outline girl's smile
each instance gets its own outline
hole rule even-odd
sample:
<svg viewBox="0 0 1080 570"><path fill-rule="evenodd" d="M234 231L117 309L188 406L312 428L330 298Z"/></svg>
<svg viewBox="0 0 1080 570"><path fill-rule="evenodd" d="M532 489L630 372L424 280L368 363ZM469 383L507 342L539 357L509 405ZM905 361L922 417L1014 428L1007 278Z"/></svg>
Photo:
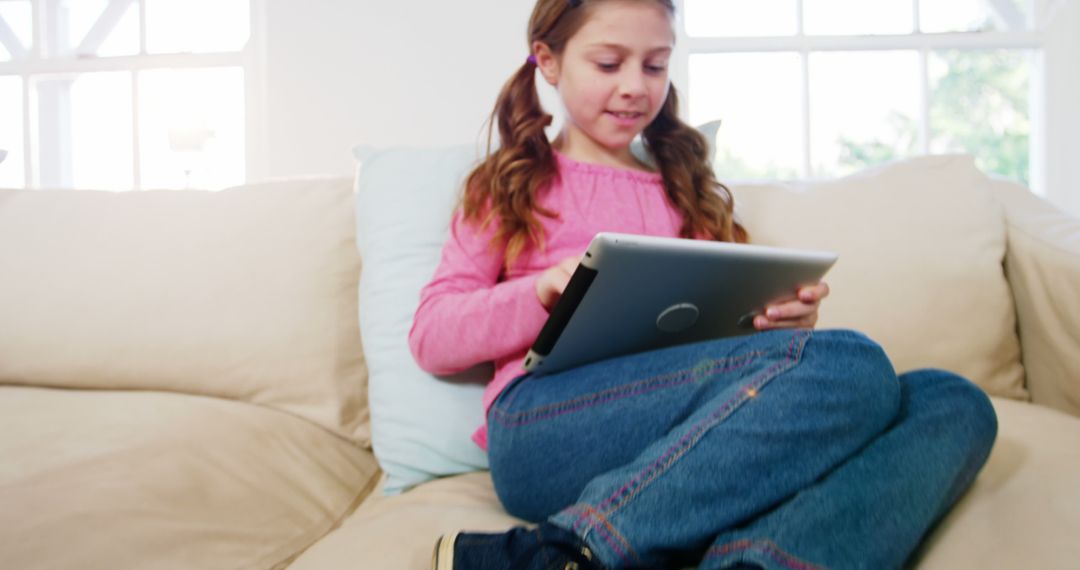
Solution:
<svg viewBox="0 0 1080 570"><path fill-rule="evenodd" d="M641 112L606 111L606 114L611 117L619 127L626 128L633 128L639 125L642 118L646 116L646 114Z"/></svg>

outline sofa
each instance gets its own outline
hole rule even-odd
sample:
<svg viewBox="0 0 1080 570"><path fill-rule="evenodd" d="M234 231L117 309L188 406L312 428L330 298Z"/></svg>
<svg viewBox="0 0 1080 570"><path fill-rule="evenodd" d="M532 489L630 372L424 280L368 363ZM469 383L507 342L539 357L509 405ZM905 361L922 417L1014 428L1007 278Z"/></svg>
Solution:
<svg viewBox="0 0 1080 570"><path fill-rule="evenodd" d="M484 368L453 378L423 377L406 360L405 335L418 290L434 267L458 185L477 153L473 148L417 149L358 149L358 177L273 180L219 191L0 191L0 567L25 569L428 568L435 537L455 529L498 530L520 523L500 509L482 455L466 438L476 425ZM1017 184L985 176L970 156L922 156L830 181L734 185L737 213L757 243L837 250L841 259L827 277L833 292L822 308L819 328L857 327L882 343L899 371L934 365L965 374L989 393L999 418L998 442L973 487L929 534L911 563L919 569L994 568L1076 569L1080 555L1080 224Z"/></svg>

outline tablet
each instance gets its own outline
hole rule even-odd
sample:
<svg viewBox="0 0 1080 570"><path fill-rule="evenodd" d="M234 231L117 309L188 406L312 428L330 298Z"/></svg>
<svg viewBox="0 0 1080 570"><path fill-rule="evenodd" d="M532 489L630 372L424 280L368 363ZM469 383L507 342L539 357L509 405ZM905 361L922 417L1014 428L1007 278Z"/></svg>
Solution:
<svg viewBox="0 0 1080 570"><path fill-rule="evenodd" d="M832 252L614 233L600 233L595 236L527 356L523 367L533 373L550 373L617 356L693 342L756 332L752 321L769 303L794 298L798 287L819 281L838 258Z"/></svg>

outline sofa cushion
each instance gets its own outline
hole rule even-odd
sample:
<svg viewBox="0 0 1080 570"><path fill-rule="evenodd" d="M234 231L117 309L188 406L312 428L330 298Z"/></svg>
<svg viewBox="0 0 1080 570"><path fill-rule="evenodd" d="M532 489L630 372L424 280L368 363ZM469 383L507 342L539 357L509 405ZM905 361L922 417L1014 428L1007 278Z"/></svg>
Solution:
<svg viewBox="0 0 1080 570"><path fill-rule="evenodd" d="M968 493L938 526L926 543L919 568L930 569L983 568L1075 568L1080 557L1080 502L1076 485L1080 478L1080 419L1042 406L995 398L993 402L999 419L998 437L987 464Z"/></svg>
<svg viewBox="0 0 1080 570"><path fill-rule="evenodd" d="M948 369L969 378L994 395L1026 399L1013 301L1003 268L1006 234L1003 210L988 190L991 181L977 170L970 156L927 156L870 169L840 180L788 185L751 185L734 187L737 212L750 231L753 243L832 250L841 254L837 263L824 279L833 291L821 307L818 328L853 328L864 332L882 344L900 372L927 366Z"/></svg>
<svg viewBox="0 0 1080 570"><path fill-rule="evenodd" d="M426 570L430 567L433 547L438 536L460 530L497 532L526 523L505 513L496 497L489 474L485 471L445 478L423 484L401 495L387 496L378 489L337 529L318 542L297 559L289 570L319 570L331 568L380 568L406 570Z"/></svg>
<svg viewBox="0 0 1080 570"><path fill-rule="evenodd" d="M1052 407L1080 417L1080 219L1064 213L1031 193L1027 188L1012 182L995 180L990 187L992 194L1005 206L1008 228L1008 249L1006 267L1020 323L1019 330L1028 389L1034 402Z"/></svg>
<svg viewBox="0 0 1080 570"><path fill-rule="evenodd" d="M357 323L355 290L360 269L355 249L351 183L346 179L313 179L267 183L215 192L190 191L108 192L80 191L0 191L0 377L0 384L102 389L147 389L213 396L256 403L304 417L359 442L367 441L366 377Z"/></svg>
<svg viewBox="0 0 1080 570"><path fill-rule="evenodd" d="M304 419L256 405L213 398L155 392L89 391L0 386L0 542L0 555L6 568L38 569L127 568L280 568L341 521L369 491L376 480L377 467L370 453Z"/></svg>
<svg viewBox="0 0 1080 570"><path fill-rule="evenodd" d="M992 398L999 420L999 437L986 466L971 489L930 536L917 568L928 570L966 568L1072 568L1080 555L1080 543L1074 539L1080 526L1080 509L1075 499L1080 470L1080 420L1040 406L998 398ZM501 509L487 473L476 473L427 483L401 496L385 497L374 491L346 522L298 558L289 570L312 570L347 567L421 570L429 567L432 547L440 534L460 530L496 531L520 524Z"/></svg>

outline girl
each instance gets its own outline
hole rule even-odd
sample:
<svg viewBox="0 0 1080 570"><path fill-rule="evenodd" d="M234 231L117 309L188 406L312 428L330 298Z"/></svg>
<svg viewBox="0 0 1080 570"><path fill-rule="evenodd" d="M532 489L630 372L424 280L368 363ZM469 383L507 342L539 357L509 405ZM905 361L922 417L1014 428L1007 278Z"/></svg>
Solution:
<svg viewBox="0 0 1080 570"><path fill-rule="evenodd" d="M550 375L523 375L522 360L594 233L608 231L745 242L748 234L733 220L733 197L711 174L705 139L677 118L677 98L666 71L674 42L672 0L537 0L529 25L530 57L502 91L493 114L502 143L470 175L436 274L423 292L409 341L420 366L439 375L493 360L497 369L483 399L487 422L473 438L488 450L494 487L507 512L540 525L499 534L458 533L440 538L433 561L437 569L544 568L664 568L697 563L702 568L896 568L905 562L931 526L967 488L986 459L996 433L996 419L987 397L968 381L944 371L925 370L897 376L879 345L852 331L811 331L828 287L822 282L799 289L792 300L765 308L755 335L693 344L612 359ZM549 142L543 130L552 120L540 107L534 83L537 71L558 90L568 119L555 141ZM641 134L656 170L636 159L629 146Z"/></svg>

